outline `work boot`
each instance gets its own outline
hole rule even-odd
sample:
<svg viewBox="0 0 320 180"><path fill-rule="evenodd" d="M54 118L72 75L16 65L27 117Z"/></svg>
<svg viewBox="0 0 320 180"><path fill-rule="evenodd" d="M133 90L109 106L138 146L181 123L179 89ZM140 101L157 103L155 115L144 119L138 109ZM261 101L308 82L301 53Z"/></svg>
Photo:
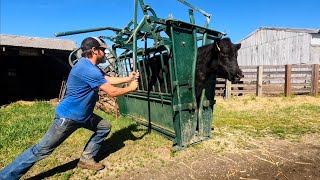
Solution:
<svg viewBox="0 0 320 180"><path fill-rule="evenodd" d="M78 164L76 165L80 168L85 169L96 170L100 170L104 169L105 166L104 165L93 160L79 160Z"/></svg>

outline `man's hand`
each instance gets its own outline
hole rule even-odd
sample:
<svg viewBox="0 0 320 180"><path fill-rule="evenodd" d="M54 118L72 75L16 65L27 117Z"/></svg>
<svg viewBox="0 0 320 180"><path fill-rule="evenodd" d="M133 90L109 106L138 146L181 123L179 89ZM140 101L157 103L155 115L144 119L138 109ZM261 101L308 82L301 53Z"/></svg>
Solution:
<svg viewBox="0 0 320 180"><path fill-rule="evenodd" d="M129 80L134 80L139 78L139 71L135 72L132 72L129 77L131 79Z"/></svg>
<svg viewBox="0 0 320 180"><path fill-rule="evenodd" d="M138 87L138 80L133 80L129 85L129 87L131 91L135 91Z"/></svg>

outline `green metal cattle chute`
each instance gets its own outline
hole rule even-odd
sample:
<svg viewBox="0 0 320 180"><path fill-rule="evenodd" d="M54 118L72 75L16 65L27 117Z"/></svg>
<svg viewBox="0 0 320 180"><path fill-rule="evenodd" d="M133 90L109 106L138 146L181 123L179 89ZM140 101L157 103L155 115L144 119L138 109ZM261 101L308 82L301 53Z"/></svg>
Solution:
<svg viewBox="0 0 320 180"><path fill-rule="evenodd" d="M108 59L111 67L121 76L127 76L130 72L140 70L140 76L139 80L140 86L139 90L118 98L117 100L120 112L123 115L131 117L139 123L149 127L149 130L157 131L168 138L172 139L178 149L183 148L194 143L200 142L211 137L212 120L214 101L215 78L213 77L206 82L206 86L202 94L200 105L197 104L195 92L195 74L198 43L204 45L209 43L218 38L222 38L223 33L208 28L211 15L197 8L182 0L178 0L192 9L189 9L190 22L184 22L171 17L164 19L157 17L156 13L149 5L145 5L143 0L134 0L134 19L124 28L105 27L57 33L56 36L62 36L97 31L110 30L115 32L116 36L99 36L113 43ZM160 72L163 73L164 89L160 89L160 82L157 78L157 83L148 91L148 80L153 72L146 64L152 62L150 59L158 57L162 71L165 63L169 67L170 77L166 77L165 71ZM201 26L195 24L193 9L203 14L206 18L205 25ZM143 17L139 23L137 22L138 10L139 4L143 13ZM73 61L72 56L78 51L74 51L70 56L70 60Z"/></svg>

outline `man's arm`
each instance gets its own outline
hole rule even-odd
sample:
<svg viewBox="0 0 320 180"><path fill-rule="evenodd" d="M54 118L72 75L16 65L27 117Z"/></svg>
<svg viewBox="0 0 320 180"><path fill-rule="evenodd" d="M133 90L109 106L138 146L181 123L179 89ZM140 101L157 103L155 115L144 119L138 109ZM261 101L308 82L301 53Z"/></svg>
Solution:
<svg viewBox="0 0 320 180"><path fill-rule="evenodd" d="M115 85L130 82L128 81L133 80L129 77L113 77L105 76L105 79L111 84Z"/></svg>
<svg viewBox="0 0 320 180"><path fill-rule="evenodd" d="M100 86L100 90L101 89L106 92L109 96L114 97L116 97L124 95L128 93L136 90L138 86L138 82L139 81L136 80L132 81L129 85L129 86L122 88L117 87L113 86L110 82L108 82Z"/></svg>
<svg viewBox="0 0 320 180"><path fill-rule="evenodd" d="M113 77L105 76L105 79L109 82L114 85L126 83L131 81L135 79L133 78L138 78L139 76L139 72L132 72L129 77Z"/></svg>

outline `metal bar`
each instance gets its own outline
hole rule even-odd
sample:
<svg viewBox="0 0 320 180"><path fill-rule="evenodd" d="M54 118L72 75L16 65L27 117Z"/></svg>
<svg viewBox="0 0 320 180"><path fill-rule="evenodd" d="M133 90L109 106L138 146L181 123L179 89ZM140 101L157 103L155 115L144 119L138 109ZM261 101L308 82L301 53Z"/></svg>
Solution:
<svg viewBox="0 0 320 180"><path fill-rule="evenodd" d="M159 79L156 73L159 73L157 72L158 71L154 72L157 80L158 88L158 92L161 92L160 83ZM155 53L154 56L155 60L157 60L156 57ZM157 63L155 63L156 68L155 69L159 68L157 67Z"/></svg>
<svg viewBox="0 0 320 180"><path fill-rule="evenodd" d="M166 135L166 137L170 138L168 139L173 139L175 136L175 132L166 128L160 126L151 122L152 129L156 131L161 133L162 134ZM147 120L143 120L139 118L138 118L135 116L128 114L126 115L134 119L136 122L145 126L148 126L149 124L150 123L145 121Z"/></svg>
<svg viewBox="0 0 320 180"><path fill-rule="evenodd" d="M169 66L170 78L170 82L173 82L173 78L172 67L171 60L169 57L168 62ZM168 46L164 46L166 49L169 56L171 54L170 47ZM171 93L173 93L173 87L171 83Z"/></svg>
<svg viewBox="0 0 320 180"><path fill-rule="evenodd" d="M129 60L129 66L130 70L134 70L133 69L131 61L131 58L127 59ZM139 69L139 71L140 71L140 70Z"/></svg>
<svg viewBox="0 0 320 180"><path fill-rule="evenodd" d="M73 67L75 64L79 59L74 60L73 62L72 57L73 56L75 56L75 53L81 48L78 48L76 49L70 53L68 57L68 61L70 66Z"/></svg>
<svg viewBox="0 0 320 180"><path fill-rule="evenodd" d="M151 47L147 49L149 55L151 52L156 52L160 50L166 50L168 46L170 49L171 45L169 45L165 44L167 45L162 45L157 47L153 46L155 47ZM143 55L145 51L143 48L141 48L137 50L137 55ZM132 58L132 52L131 52L127 54L127 56L131 56ZM124 56L124 54L122 54L117 58L123 58ZM167 51L170 52L170 51L171 50Z"/></svg>
<svg viewBox="0 0 320 180"><path fill-rule="evenodd" d="M173 63L174 65L171 70L174 70L169 74L174 74L175 76L174 81L177 81L178 76L177 73L177 64L175 56L177 46L176 45L174 39L172 40L173 56ZM175 92L172 91L172 92L176 98L177 99L173 98L173 100L172 104L174 105L181 104L180 86L173 86L172 84L172 89L175 89ZM182 114L182 110L181 109L178 111L177 120L176 118L177 123L175 125L175 129L179 130L183 127L182 123L182 119L181 114ZM183 136L181 132L180 133L176 133L176 142L178 145L179 146L183 146ZM170 28L170 34L173 35L174 33L174 29L172 25ZM173 115L175 113L177 113L173 111ZM172 80L171 82L173 82Z"/></svg>
<svg viewBox="0 0 320 180"><path fill-rule="evenodd" d="M142 89L148 91L149 91L148 87L149 89L149 84L148 79L146 66L145 63L147 63L143 60L142 62L144 71L144 75L146 82L145 80L146 84L146 89Z"/></svg>
<svg viewBox="0 0 320 180"><path fill-rule="evenodd" d="M168 93L167 83L166 76L165 72L162 71L163 77L164 78L165 92ZM164 54L160 53L160 57L162 69L164 69L163 55Z"/></svg>
<svg viewBox="0 0 320 180"><path fill-rule="evenodd" d="M153 92L149 92L149 96L152 97L156 98L160 98L160 97L167 100L172 100L172 95L168 93L163 93ZM146 96L148 92L139 90L138 90L134 92L129 93L132 94L140 95L145 96Z"/></svg>
<svg viewBox="0 0 320 180"><path fill-rule="evenodd" d="M184 26L188 26L188 30L192 29L196 29L197 33L199 33L204 34L205 32L209 33L207 34L213 36L220 38L226 35L226 33L221 32L211 29L194 24L189 23L182 21L181 21L174 19L164 19L158 18L151 16L146 16L148 17L144 17L149 21L151 21L151 23L162 24L166 25L169 24L175 24ZM160 31L162 28L159 27Z"/></svg>
<svg viewBox="0 0 320 180"><path fill-rule="evenodd" d="M197 55L198 51L197 44L197 37L196 30L193 29L192 32L193 39L194 45L194 53L192 65L192 72L191 70L192 76L191 82L192 94L192 100L195 107L197 107L196 93L195 88L196 70ZM194 131L191 133L195 133L197 125L197 123L199 128L198 130L202 135L203 133L203 122L201 117L199 121L199 115L197 119L197 116L194 120L194 125L195 129L191 130ZM195 114L198 115L198 108L194 108L195 110Z"/></svg>
<svg viewBox="0 0 320 180"><path fill-rule="evenodd" d="M149 11L150 11L153 16L157 17L156 13L155 12L151 7L152 6L146 5L144 4L143 0L139 0L139 3L142 10L145 16L146 15L150 15L146 12Z"/></svg>
<svg viewBox="0 0 320 180"><path fill-rule="evenodd" d="M144 15L148 15L145 9L145 5L143 0L139 0L139 3L142 10L144 14Z"/></svg>
<svg viewBox="0 0 320 180"><path fill-rule="evenodd" d="M130 68L130 64L129 66L130 62L130 58L128 58L127 61L125 61L126 64L127 76L130 76L131 69Z"/></svg>
<svg viewBox="0 0 320 180"><path fill-rule="evenodd" d="M195 85L196 67L197 57L197 51L198 53L197 48L198 50L197 45L197 38L196 31L194 30L191 32L193 33L194 49L194 55L192 65L192 83L191 81L192 87L192 94L193 102L196 102L196 98Z"/></svg>
<svg viewBox="0 0 320 180"><path fill-rule="evenodd" d="M172 101L172 95L167 93L151 92L144 91L140 90L138 90L134 93L131 92L130 94L134 94L144 96L149 96L155 98L165 99L171 101Z"/></svg>
<svg viewBox="0 0 320 180"><path fill-rule="evenodd" d="M141 75L140 73L139 79L142 89L143 90L144 90L144 86L142 73ZM141 69L140 65L137 65L137 69L141 74ZM141 62L140 60L139 62ZM131 59L131 58L130 57L130 59Z"/></svg>
<svg viewBox="0 0 320 180"><path fill-rule="evenodd" d="M193 11L192 9L189 9L189 14L190 22L191 24L195 24L195 21Z"/></svg>
<svg viewBox="0 0 320 180"><path fill-rule="evenodd" d="M212 15L210 14L209 14L202 10L198 8L183 0L177 0L180 2L193 9L203 14L204 16L209 17Z"/></svg>
<svg viewBox="0 0 320 180"><path fill-rule="evenodd" d="M58 37L70 35L85 33L92 32L107 30L113 30L111 31L121 32L122 30L122 29L110 27L101 27L99 28L93 28L80 30L68 31L64 32L60 32L53 34L57 37Z"/></svg>
<svg viewBox="0 0 320 180"><path fill-rule="evenodd" d="M137 19L138 11L137 13L138 9L138 0L134 0L134 17L133 22L134 26L133 39L133 69L134 73L136 70L136 66L137 60L136 62L137 56Z"/></svg>
<svg viewBox="0 0 320 180"><path fill-rule="evenodd" d="M120 62L122 61L116 61L115 64L115 68L116 66L115 70L116 69L119 76L120 76L121 72L120 74Z"/></svg>
<svg viewBox="0 0 320 180"><path fill-rule="evenodd" d="M123 71L123 75L124 77L128 75L127 72L126 59L123 59L122 61Z"/></svg>
<svg viewBox="0 0 320 180"><path fill-rule="evenodd" d="M177 104L181 104L180 91L180 90L179 86L175 86L177 93L177 102L178 100ZM177 63L174 57L173 59L174 69L173 71L176 79L178 77L177 75L177 71L176 67ZM176 42L172 41L172 47L175 48L176 48L175 43ZM171 27L171 34L174 34L173 27ZM171 81L172 83L175 81ZM173 74L172 72L171 74Z"/></svg>
<svg viewBox="0 0 320 180"><path fill-rule="evenodd" d="M197 104L198 108L198 115L197 122L199 126L199 132L202 136L203 132L203 106L205 99L204 101L205 93L205 87L202 91L200 98L200 101L198 105Z"/></svg>
<svg viewBox="0 0 320 180"><path fill-rule="evenodd" d="M151 73L153 73L151 68L150 65L148 66L149 72L150 77L147 78L151 78L153 74ZM152 86L152 89L155 93L155 89L154 86ZM149 87L150 85L148 81L148 83L148 90L149 92ZM151 63L150 61L149 63Z"/></svg>
<svg viewBox="0 0 320 180"><path fill-rule="evenodd" d="M133 20L132 20L127 24L128 25L124 27L121 31L117 33L117 36L120 37L124 34L125 35L130 35L133 33L130 31L130 27L133 23Z"/></svg>
<svg viewBox="0 0 320 180"><path fill-rule="evenodd" d="M203 35L202 45L204 45L208 44L207 38L208 40L208 34L206 31ZM210 20L211 16L206 16L206 21L204 27L207 28L209 27Z"/></svg>
<svg viewBox="0 0 320 180"><path fill-rule="evenodd" d="M146 6L146 8L145 9L151 12L151 13L154 17L158 17L157 16L155 12L150 6Z"/></svg>
<svg viewBox="0 0 320 180"><path fill-rule="evenodd" d="M120 62L120 70L121 68L120 72L122 78L123 77L125 76L125 72L124 61L126 59L122 59Z"/></svg>
<svg viewBox="0 0 320 180"><path fill-rule="evenodd" d="M132 41L132 38L134 42L134 35L136 38L135 37L136 41L138 39L136 35L137 35L138 31L143 27L146 21L146 15L139 23L135 29L134 30L133 34L131 34L131 35L126 42L123 43L128 44ZM142 35L141 37L143 37Z"/></svg>
<svg viewBox="0 0 320 180"><path fill-rule="evenodd" d="M125 70L126 72L126 76L129 76L129 73L126 61L128 59L124 59Z"/></svg>
<svg viewBox="0 0 320 180"><path fill-rule="evenodd" d="M164 102L169 103L173 103L171 102L173 101L159 98L150 97L143 95L129 94L128 94L124 96L133 97L144 99L148 100L146 99L157 101L163 103Z"/></svg>

